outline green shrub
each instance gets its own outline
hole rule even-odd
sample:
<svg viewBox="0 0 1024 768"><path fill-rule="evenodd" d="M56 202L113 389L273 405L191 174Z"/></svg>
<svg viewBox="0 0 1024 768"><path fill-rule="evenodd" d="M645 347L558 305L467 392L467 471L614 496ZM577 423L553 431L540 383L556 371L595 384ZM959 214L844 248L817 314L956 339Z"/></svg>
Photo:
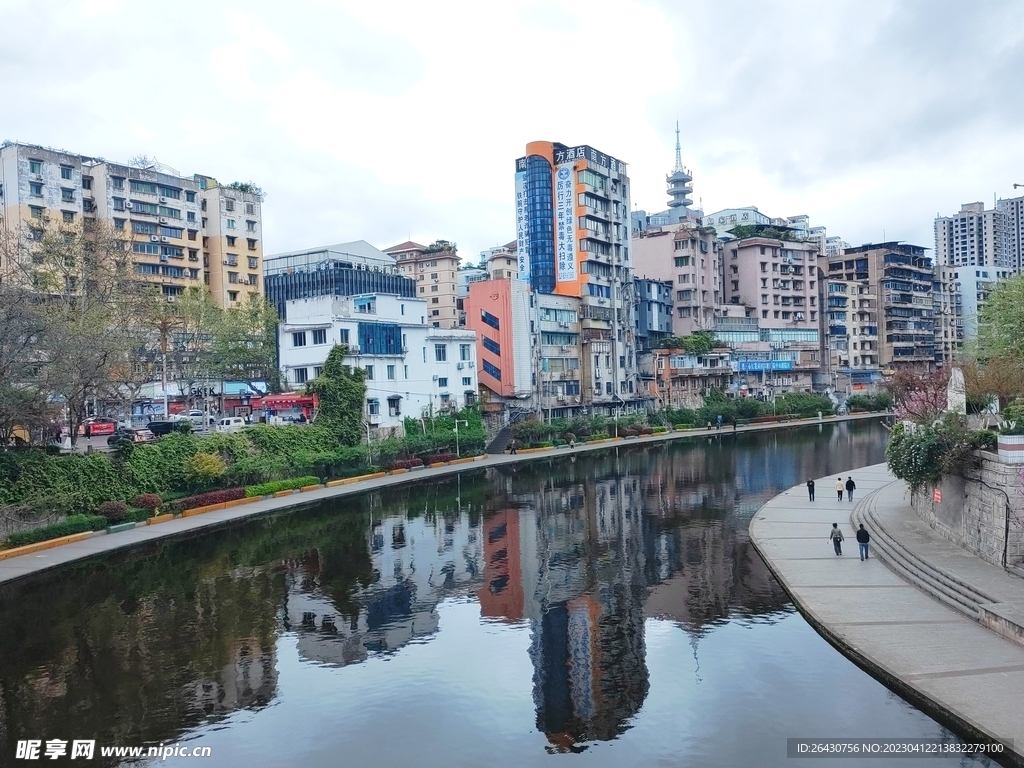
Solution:
<svg viewBox="0 0 1024 768"><path fill-rule="evenodd" d="M132 505L136 508L147 510L156 510L162 504L162 500L159 495L150 493L145 494L141 494L133 500Z"/></svg>
<svg viewBox="0 0 1024 768"><path fill-rule="evenodd" d="M71 515L58 523L43 527L11 534L6 541L6 547L17 547L83 532L103 530L107 526L108 522L106 518L98 515L83 515Z"/></svg>
<svg viewBox="0 0 1024 768"><path fill-rule="evenodd" d="M296 478L268 482L250 486L245 489L245 497L251 497L264 496L283 491L320 483L320 478L313 476L305 476Z"/></svg>
<svg viewBox="0 0 1024 768"><path fill-rule="evenodd" d="M654 426L653 431L655 433L664 433L668 431L668 428L664 426Z"/></svg>
<svg viewBox="0 0 1024 768"><path fill-rule="evenodd" d="M124 522L144 522L155 514L155 510L145 508L129 507L124 517Z"/></svg>
<svg viewBox="0 0 1024 768"><path fill-rule="evenodd" d="M220 455L201 452L195 454L189 462L189 471L196 485L200 487L207 487L215 483L225 472L227 468L226 462Z"/></svg>

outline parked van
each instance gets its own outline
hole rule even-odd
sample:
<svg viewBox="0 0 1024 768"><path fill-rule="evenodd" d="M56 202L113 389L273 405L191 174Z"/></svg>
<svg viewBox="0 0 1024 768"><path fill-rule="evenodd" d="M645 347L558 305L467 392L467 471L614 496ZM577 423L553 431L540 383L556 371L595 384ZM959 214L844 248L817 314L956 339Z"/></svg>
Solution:
<svg viewBox="0 0 1024 768"><path fill-rule="evenodd" d="M240 417L226 417L220 419L216 424L215 428L217 432L231 432L238 431L247 425L244 419Z"/></svg>

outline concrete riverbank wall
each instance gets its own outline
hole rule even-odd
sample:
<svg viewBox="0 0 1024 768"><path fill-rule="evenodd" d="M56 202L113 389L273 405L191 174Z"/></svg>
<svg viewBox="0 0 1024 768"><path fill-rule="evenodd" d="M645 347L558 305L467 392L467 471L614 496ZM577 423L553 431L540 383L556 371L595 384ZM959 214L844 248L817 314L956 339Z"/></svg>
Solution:
<svg viewBox="0 0 1024 768"><path fill-rule="evenodd" d="M1002 463L995 454L980 451L975 454L979 461L979 467L967 471L967 477L955 476L945 478L937 485L924 488L912 495L912 506L916 514L939 534L989 563L1000 566L1024 566L1024 479L1021 466Z"/></svg>

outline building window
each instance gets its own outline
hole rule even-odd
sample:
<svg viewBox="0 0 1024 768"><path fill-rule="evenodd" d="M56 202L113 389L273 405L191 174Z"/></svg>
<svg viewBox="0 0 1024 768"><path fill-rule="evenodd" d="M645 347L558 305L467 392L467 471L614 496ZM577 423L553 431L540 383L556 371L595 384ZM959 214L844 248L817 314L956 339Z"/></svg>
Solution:
<svg viewBox="0 0 1024 768"><path fill-rule="evenodd" d="M440 288L436 285L432 285L431 288L431 292L438 292L438 288Z"/></svg>
<svg viewBox="0 0 1024 768"><path fill-rule="evenodd" d="M247 215L255 215L255 205L252 203L246 203L245 207L245 211Z"/></svg>
<svg viewBox="0 0 1024 768"><path fill-rule="evenodd" d="M227 244L230 248L231 247L235 246L237 237L233 236L228 235L230 236L226 236Z"/></svg>
<svg viewBox="0 0 1024 768"><path fill-rule="evenodd" d="M234 204L234 200L230 198L225 198L225 210L229 212L233 212L235 208Z"/></svg>
<svg viewBox="0 0 1024 768"><path fill-rule="evenodd" d="M115 218L113 219L114 225L114 229L120 231L125 230L126 219Z"/></svg>
<svg viewBox="0 0 1024 768"><path fill-rule="evenodd" d="M38 197L42 197L43 191L42 182L30 182L30 195Z"/></svg>
<svg viewBox="0 0 1024 768"><path fill-rule="evenodd" d="M64 223L71 223L74 221L75 213L70 211L62 211L62 217Z"/></svg>
<svg viewBox="0 0 1024 768"><path fill-rule="evenodd" d="M229 229L235 229L236 227L236 221L233 219L227 219L226 227Z"/></svg>
<svg viewBox="0 0 1024 768"><path fill-rule="evenodd" d="M256 221L251 220L247 220L246 225L247 223L247 232L256 232Z"/></svg>
<svg viewBox="0 0 1024 768"><path fill-rule="evenodd" d="M312 332L312 341L313 345L322 345L327 343L327 333L326 329L314 329Z"/></svg>
<svg viewBox="0 0 1024 768"><path fill-rule="evenodd" d="M255 257L248 257L248 263L249 269L257 269L258 265L258 259Z"/></svg>
<svg viewBox="0 0 1024 768"><path fill-rule="evenodd" d="M247 238L248 250L252 251L257 250L257 240L252 238Z"/></svg>
<svg viewBox="0 0 1024 768"><path fill-rule="evenodd" d="M495 366L487 361L485 359L482 364L482 367L485 373L486 373L495 379L499 381L501 380L501 373L500 369Z"/></svg>
<svg viewBox="0 0 1024 768"><path fill-rule="evenodd" d="M91 190L92 184L92 177L83 175L82 180L82 190Z"/></svg>
<svg viewBox="0 0 1024 768"><path fill-rule="evenodd" d="M61 188L61 198L63 202L75 202L74 190L67 188Z"/></svg>
<svg viewBox="0 0 1024 768"><path fill-rule="evenodd" d="M435 297L431 299L431 303L434 304L438 304L439 302L439 297Z"/></svg>
<svg viewBox="0 0 1024 768"><path fill-rule="evenodd" d="M313 368L313 372L314 378L318 377L322 374L323 368L322 366L317 366Z"/></svg>
<svg viewBox="0 0 1024 768"><path fill-rule="evenodd" d="M306 383L308 374L308 368L295 368L294 371L294 382L298 384Z"/></svg>
<svg viewBox="0 0 1024 768"><path fill-rule="evenodd" d="M389 415L393 417L400 416L401 412L400 408L401 398L397 396L388 397L388 405Z"/></svg>
<svg viewBox="0 0 1024 768"><path fill-rule="evenodd" d="M306 336L305 332L296 332L292 334L292 339L293 347L304 347L306 344Z"/></svg>
<svg viewBox="0 0 1024 768"><path fill-rule="evenodd" d="M340 343L345 344L349 344L349 329L340 329Z"/></svg>
<svg viewBox="0 0 1024 768"><path fill-rule="evenodd" d="M465 361L469 361L471 358L471 344L460 344L460 360Z"/></svg>
<svg viewBox="0 0 1024 768"><path fill-rule="evenodd" d="M41 174L43 165L42 161L34 160L29 160L29 172L32 174Z"/></svg>
<svg viewBox="0 0 1024 768"><path fill-rule="evenodd" d="M471 386L472 381L472 377L463 377L462 380L462 385L465 386Z"/></svg>
<svg viewBox="0 0 1024 768"><path fill-rule="evenodd" d="M499 319L495 316L481 309L481 318L484 323L496 329L500 329ZM420 288L421 292L424 289Z"/></svg>
<svg viewBox="0 0 1024 768"><path fill-rule="evenodd" d="M448 381L447 377L442 377L438 379L438 388L448 388Z"/></svg>
<svg viewBox="0 0 1024 768"><path fill-rule="evenodd" d="M367 380L374 380L374 365L365 365L366 377Z"/></svg>
<svg viewBox="0 0 1024 768"><path fill-rule="evenodd" d="M443 362L447 360L446 351L447 353L447 348L445 344L435 344L435 360L439 362Z"/></svg>
<svg viewBox="0 0 1024 768"><path fill-rule="evenodd" d="M367 405L368 415L374 416L375 415L379 415L379 400L375 399L367 399Z"/></svg>
<svg viewBox="0 0 1024 768"><path fill-rule="evenodd" d="M36 206L30 206L30 214L33 219L40 219L44 218L45 208Z"/></svg>
<svg viewBox="0 0 1024 768"><path fill-rule="evenodd" d="M485 336L481 338L483 347L494 354L499 356L501 355L500 346L498 343Z"/></svg>
<svg viewBox="0 0 1024 768"><path fill-rule="evenodd" d="M386 367L387 380L396 380L396 365L391 364Z"/></svg>
<svg viewBox="0 0 1024 768"><path fill-rule="evenodd" d="M229 284L236 284L239 282L238 277L238 272L227 272Z"/></svg>
<svg viewBox="0 0 1024 768"><path fill-rule="evenodd" d="M191 203L195 203L195 191L186 191L186 201Z"/></svg>

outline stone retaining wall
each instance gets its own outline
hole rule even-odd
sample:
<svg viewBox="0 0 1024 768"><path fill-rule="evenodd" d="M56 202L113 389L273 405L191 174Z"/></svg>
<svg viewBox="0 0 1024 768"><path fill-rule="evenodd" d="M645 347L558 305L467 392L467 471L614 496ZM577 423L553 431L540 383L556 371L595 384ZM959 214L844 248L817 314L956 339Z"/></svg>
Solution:
<svg viewBox="0 0 1024 768"><path fill-rule="evenodd" d="M1024 564L1024 486L1020 466L1003 463L992 453L976 452L981 468L969 470L967 477L946 477L937 487L927 487L913 495L912 505L916 513L936 531L954 543L993 564L1014 566Z"/></svg>

